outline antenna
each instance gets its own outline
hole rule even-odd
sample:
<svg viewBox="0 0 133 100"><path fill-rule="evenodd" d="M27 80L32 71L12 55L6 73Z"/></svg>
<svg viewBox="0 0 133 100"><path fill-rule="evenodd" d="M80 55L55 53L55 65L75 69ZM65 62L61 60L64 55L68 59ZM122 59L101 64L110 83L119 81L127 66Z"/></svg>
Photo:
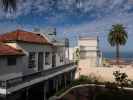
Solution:
<svg viewBox="0 0 133 100"><path fill-rule="evenodd" d="M53 32L52 32L47 35L55 35L56 37L57 33L57 32L56 28L53 28Z"/></svg>
<svg viewBox="0 0 133 100"><path fill-rule="evenodd" d="M57 33L56 28L54 28L53 35L56 35Z"/></svg>

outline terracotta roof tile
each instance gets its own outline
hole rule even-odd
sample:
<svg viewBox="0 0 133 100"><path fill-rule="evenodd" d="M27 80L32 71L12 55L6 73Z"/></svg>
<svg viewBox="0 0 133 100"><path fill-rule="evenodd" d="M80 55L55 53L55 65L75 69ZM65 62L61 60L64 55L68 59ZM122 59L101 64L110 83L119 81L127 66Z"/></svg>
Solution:
<svg viewBox="0 0 133 100"><path fill-rule="evenodd" d="M0 35L0 41L2 42L15 41L19 41L31 43L46 44L50 44L46 38L38 34L32 33L34 32L29 32L21 30L18 30L10 32Z"/></svg>
<svg viewBox="0 0 133 100"><path fill-rule="evenodd" d="M12 47L3 43L0 43L0 56L4 56L17 55L23 55L25 54L21 51L23 50L19 50Z"/></svg>

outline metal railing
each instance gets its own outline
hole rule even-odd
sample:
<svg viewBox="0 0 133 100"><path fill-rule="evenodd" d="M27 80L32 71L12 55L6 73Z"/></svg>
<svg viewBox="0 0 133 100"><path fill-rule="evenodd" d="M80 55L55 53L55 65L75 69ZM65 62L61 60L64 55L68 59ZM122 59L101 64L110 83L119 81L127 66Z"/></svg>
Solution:
<svg viewBox="0 0 133 100"><path fill-rule="evenodd" d="M14 78L6 80L0 80L0 88L2 88L6 89L11 87L16 86L23 83L34 80L35 79L42 77L45 77L49 75L54 74L54 73L63 71L66 67L67 68L74 66L74 65L73 61L72 63L67 64L52 68L51 68L47 70L40 71L29 75L26 75Z"/></svg>

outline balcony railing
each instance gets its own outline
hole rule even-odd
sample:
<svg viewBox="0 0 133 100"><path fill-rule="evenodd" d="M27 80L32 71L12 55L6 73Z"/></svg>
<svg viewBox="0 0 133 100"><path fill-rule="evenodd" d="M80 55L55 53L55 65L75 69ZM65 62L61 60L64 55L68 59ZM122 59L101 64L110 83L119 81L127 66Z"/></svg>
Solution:
<svg viewBox="0 0 133 100"><path fill-rule="evenodd" d="M56 67L46 70L45 70L38 72L28 75L18 77L6 80L4 79L5 80L0 80L0 88L1 88L5 89L10 88L14 86L16 86L20 84L22 84L26 82L28 82L41 77L48 77L46 76L51 75L57 72L60 72L67 68L72 68L70 67L74 66L74 63L70 63L68 64L67 64Z"/></svg>

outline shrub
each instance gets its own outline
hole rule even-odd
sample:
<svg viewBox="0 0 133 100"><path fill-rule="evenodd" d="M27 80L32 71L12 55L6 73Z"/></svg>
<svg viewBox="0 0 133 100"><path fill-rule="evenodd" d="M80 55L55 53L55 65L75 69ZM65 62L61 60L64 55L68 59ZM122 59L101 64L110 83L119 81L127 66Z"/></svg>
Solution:
<svg viewBox="0 0 133 100"><path fill-rule="evenodd" d="M87 81L88 80L88 76L81 75L79 78L80 81Z"/></svg>
<svg viewBox="0 0 133 100"><path fill-rule="evenodd" d="M105 88L112 90L118 90L118 87L116 83L106 82L105 84Z"/></svg>
<svg viewBox="0 0 133 100"><path fill-rule="evenodd" d="M122 88L124 86L128 86L128 78L127 80L128 77L126 73L123 73L119 71L115 71L114 73L113 71L113 74L115 78L115 80L117 84L118 85Z"/></svg>

